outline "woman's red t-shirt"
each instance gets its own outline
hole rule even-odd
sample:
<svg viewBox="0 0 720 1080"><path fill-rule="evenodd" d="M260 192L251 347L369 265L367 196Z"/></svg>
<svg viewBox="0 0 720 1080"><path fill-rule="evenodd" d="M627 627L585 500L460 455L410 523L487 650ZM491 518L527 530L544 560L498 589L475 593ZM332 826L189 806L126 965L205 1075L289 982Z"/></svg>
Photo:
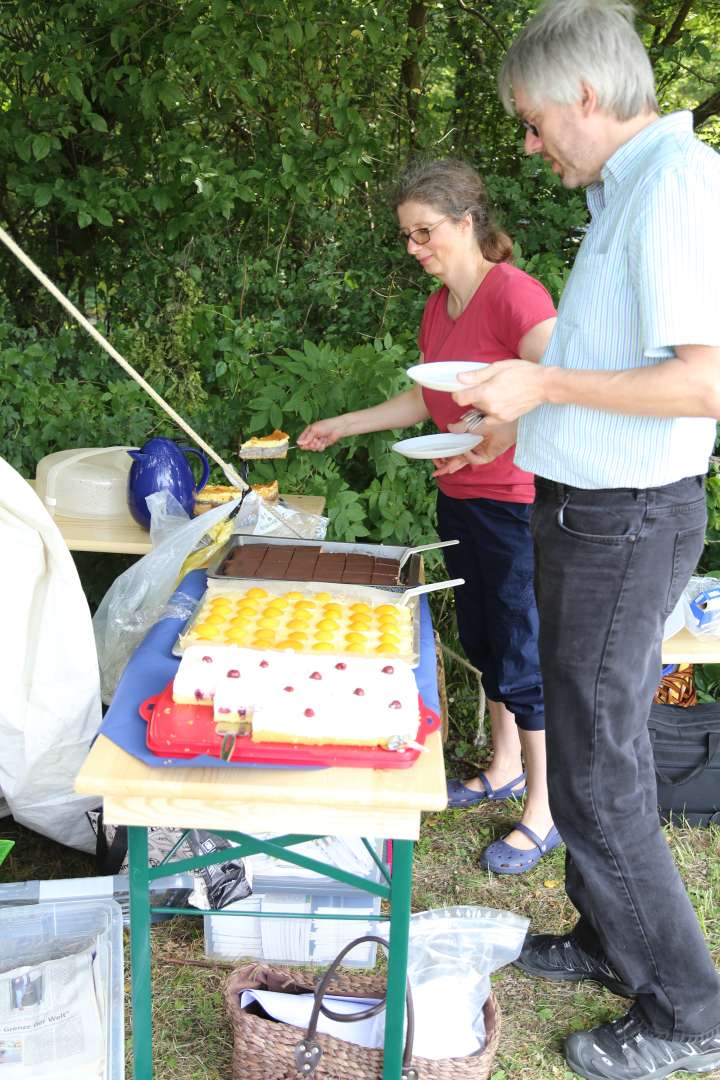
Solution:
<svg viewBox="0 0 720 1080"><path fill-rule="evenodd" d="M487 275L458 319L451 319L447 312L448 289L444 286L430 296L424 310L418 341L425 363L453 360L488 362L517 358L520 341L534 326L557 315L551 297L542 284L524 272L506 263L499 263ZM478 466L467 466L451 475L438 478L439 489L449 496L462 499L482 497L502 501L530 503L534 500L534 476L514 465L514 446L491 462ZM450 393L423 388L423 397L432 419L441 431L447 431L447 424L457 422L468 408L455 403Z"/></svg>

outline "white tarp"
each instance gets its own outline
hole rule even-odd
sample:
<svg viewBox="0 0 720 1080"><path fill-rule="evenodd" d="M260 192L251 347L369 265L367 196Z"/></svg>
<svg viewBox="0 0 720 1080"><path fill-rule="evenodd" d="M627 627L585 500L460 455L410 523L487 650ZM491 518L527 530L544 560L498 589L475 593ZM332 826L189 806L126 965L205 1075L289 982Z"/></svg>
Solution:
<svg viewBox="0 0 720 1080"><path fill-rule="evenodd" d="M0 656L2 660L2 691L0 695L0 790L17 822L70 846L93 852L96 841L85 815L99 799L75 796L72 785L102 718L97 657L88 605L71 555L55 523L28 483L6 462L0 458L0 595L3 601L0 619Z"/></svg>

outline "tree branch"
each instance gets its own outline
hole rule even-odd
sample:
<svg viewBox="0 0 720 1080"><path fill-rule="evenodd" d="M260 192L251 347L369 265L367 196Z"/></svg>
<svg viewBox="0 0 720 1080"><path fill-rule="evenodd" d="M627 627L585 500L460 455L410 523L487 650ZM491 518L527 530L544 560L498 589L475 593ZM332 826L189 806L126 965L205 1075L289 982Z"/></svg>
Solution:
<svg viewBox="0 0 720 1080"><path fill-rule="evenodd" d="M665 24L663 19L658 16L653 16L642 11L636 11L636 17L637 19L647 24L661 29Z"/></svg>
<svg viewBox="0 0 720 1080"><path fill-rule="evenodd" d="M712 117L720 114L720 89L693 109L693 115L694 125L696 129L701 126Z"/></svg>
<svg viewBox="0 0 720 1080"><path fill-rule="evenodd" d="M473 15L489 30L505 51L507 49L507 45L503 36L497 29L488 17L475 8L469 6L462 0L457 0L459 7L465 12Z"/></svg>
<svg viewBox="0 0 720 1080"><path fill-rule="evenodd" d="M680 36L683 25L689 13L692 6L693 0L682 0L676 16L665 38L659 43L658 48L663 49L675 43Z"/></svg>

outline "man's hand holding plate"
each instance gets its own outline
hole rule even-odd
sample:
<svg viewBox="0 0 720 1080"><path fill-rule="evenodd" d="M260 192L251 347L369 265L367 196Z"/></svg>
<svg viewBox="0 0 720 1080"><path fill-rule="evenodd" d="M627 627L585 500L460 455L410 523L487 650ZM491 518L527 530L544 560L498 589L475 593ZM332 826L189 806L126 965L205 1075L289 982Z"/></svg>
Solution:
<svg viewBox="0 0 720 1080"><path fill-rule="evenodd" d="M545 392L545 369L533 362L518 359L496 362L478 371L458 374L458 381L466 385L467 389L453 393L453 400L461 406L473 406L486 415L489 419L504 423L513 421L532 410L547 400Z"/></svg>

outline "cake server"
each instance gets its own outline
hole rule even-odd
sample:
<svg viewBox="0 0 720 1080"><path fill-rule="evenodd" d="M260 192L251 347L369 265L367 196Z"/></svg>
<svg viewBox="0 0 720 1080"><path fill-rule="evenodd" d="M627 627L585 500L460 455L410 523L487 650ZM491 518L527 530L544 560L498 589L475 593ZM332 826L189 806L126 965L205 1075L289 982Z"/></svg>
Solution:
<svg viewBox="0 0 720 1080"><path fill-rule="evenodd" d="M403 593L399 602L399 606L405 606L413 597L436 591L442 590L458 586L465 583L465 579L458 578L437 582L428 583L409 588Z"/></svg>
<svg viewBox="0 0 720 1080"><path fill-rule="evenodd" d="M428 551L456 545L460 543L459 539L451 539L444 541L440 541L429 544L414 547L406 549L401 558L399 564L399 571L412 555Z"/></svg>

